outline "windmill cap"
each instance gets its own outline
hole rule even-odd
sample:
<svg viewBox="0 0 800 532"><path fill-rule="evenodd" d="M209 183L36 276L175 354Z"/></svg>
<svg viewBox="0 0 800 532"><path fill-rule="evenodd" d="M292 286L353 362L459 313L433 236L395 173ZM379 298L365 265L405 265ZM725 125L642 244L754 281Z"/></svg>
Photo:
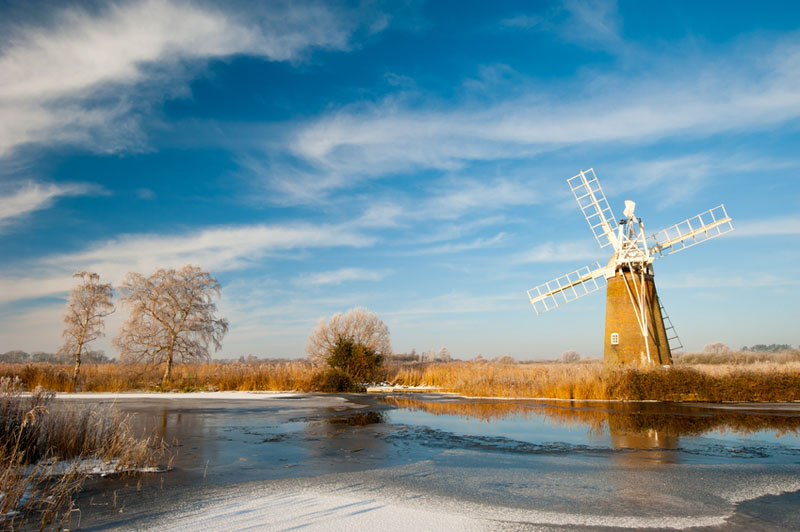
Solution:
<svg viewBox="0 0 800 532"><path fill-rule="evenodd" d="M630 200L625 200L625 208L623 212L623 215L627 218L632 218L634 215L635 206L636 206L635 202Z"/></svg>

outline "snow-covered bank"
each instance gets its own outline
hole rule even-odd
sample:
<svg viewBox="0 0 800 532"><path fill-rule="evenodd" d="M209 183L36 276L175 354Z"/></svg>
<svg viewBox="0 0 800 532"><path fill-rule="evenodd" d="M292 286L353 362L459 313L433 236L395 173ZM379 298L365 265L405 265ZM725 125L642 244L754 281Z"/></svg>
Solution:
<svg viewBox="0 0 800 532"><path fill-rule="evenodd" d="M181 409L230 408L304 409L310 413L328 408L338 412L350 409L359 410L367 405L356 396L318 393L295 392L245 391L222 391L218 392L190 392L186 393L176 392L121 392L117 393L105 392L58 393L55 398L65 404L74 403L112 403L128 411L135 411L147 404L170 404Z"/></svg>
<svg viewBox="0 0 800 532"><path fill-rule="evenodd" d="M244 391L224 391L220 392L191 392L187 393L177 392L91 392L69 393L59 393L55 396L60 399L146 399L150 398L163 399L217 399L238 400L245 399L249 400L266 399L279 399L306 396L310 394L298 392Z"/></svg>

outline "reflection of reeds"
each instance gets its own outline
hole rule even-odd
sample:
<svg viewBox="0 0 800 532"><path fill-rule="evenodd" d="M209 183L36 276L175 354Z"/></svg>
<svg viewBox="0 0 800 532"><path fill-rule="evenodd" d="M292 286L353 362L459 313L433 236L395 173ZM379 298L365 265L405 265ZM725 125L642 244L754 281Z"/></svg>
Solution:
<svg viewBox="0 0 800 532"><path fill-rule="evenodd" d="M671 409L662 405L618 403L606 404L574 402L569 407L536 402L458 401L430 401L391 396L381 400L396 407L422 411L436 415L447 415L489 421L513 418L531 419L541 417L555 424L576 427L583 426L596 433L604 432L606 428L613 434L646 434L656 432L671 436L696 436L716 430L745 435L761 431L771 431L778 435L792 434L800 436L800 416L782 415L778 413L750 412L700 409L685 406Z"/></svg>
<svg viewBox="0 0 800 532"><path fill-rule="evenodd" d="M677 365L673 367L645 369L590 363L499 364L470 362L452 362L409 365L391 365L385 368L385 379L397 385L433 387L470 396L588 400L649 400L672 401L800 401L800 363L737 365ZM303 360L259 364L237 363L207 363L176 366L170 389L182 391L211 390L237 390L314 391L322 370ZM144 365L105 364L83 366L79 388L90 391L158 390L161 377L160 368ZM56 391L71 391L70 367L61 365L47 364L0 364L0 376L18 376L28 390L39 386Z"/></svg>
<svg viewBox="0 0 800 532"><path fill-rule="evenodd" d="M155 465L158 460L166 458L167 450L150 438L140 439L134 437L125 417L106 409L52 403L53 394L39 389L28 396L21 395L21 382L3 377L0 381L0 495L0 527L14 528L23 520L35 516L43 528L51 523L59 527L69 516L71 498L87 475L86 460L95 459L112 471L125 472Z"/></svg>

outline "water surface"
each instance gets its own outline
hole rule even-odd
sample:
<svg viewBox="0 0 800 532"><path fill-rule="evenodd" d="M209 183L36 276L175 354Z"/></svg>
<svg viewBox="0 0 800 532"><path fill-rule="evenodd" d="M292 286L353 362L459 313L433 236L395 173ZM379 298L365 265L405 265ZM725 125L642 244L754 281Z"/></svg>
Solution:
<svg viewBox="0 0 800 532"><path fill-rule="evenodd" d="M149 528L178 508L204 505L237 490L321 490L438 509L482 519L490 530L800 530L797 506L800 501L800 405L693 405L648 403L513 401L473 400L438 394L330 395L301 394L291 397L254 396L253 400L208 398L142 398L116 400L116 406L132 414L137 430L150 431L178 444L173 471L140 479L96 479L88 484L79 501L82 527L87 530Z"/></svg>

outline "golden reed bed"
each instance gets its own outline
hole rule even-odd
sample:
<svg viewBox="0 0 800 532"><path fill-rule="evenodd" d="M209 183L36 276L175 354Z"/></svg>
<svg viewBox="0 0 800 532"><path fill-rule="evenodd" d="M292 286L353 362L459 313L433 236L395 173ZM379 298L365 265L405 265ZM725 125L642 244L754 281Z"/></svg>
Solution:
<svg viewBox="0 0 800 532"><path fill-rule="evenodd" d="M678 365L668 368L639 369L606 366L600 362L567 364L562 363L506 364L470 362L451 362L407 365L391 365L385 368L385 380L397 385L426 386L475 397L549 398L583 400L648 400L671 401L750 401L771 402L800 401L800 363L733 365ZM313 391L321 371L305 360L270 363L208 363L177 366L169 389L181 391L216 390L259 391ZM159 390L161 372L158 367L123 364L85 365L78 387L83 391L106 391ZM29 391L40 385L50 391L72 392L70 366L53 364L0 364L0 376L18 376Z"/></svg>
<svg viewBox="0 0 800 532"><path fill-rule="evenodd" d="M628 367L608 366L601 363L505 365L494 364L452 363L448 364L433 364L423 368L398 371L393 380L398 384L435 386L443 390L473 396L496 397L572 399L579 400L649 400L672 401L800 401L800 364L765 364L745 366L721 365L699 366L677 366L642 370Z"/></svg>

